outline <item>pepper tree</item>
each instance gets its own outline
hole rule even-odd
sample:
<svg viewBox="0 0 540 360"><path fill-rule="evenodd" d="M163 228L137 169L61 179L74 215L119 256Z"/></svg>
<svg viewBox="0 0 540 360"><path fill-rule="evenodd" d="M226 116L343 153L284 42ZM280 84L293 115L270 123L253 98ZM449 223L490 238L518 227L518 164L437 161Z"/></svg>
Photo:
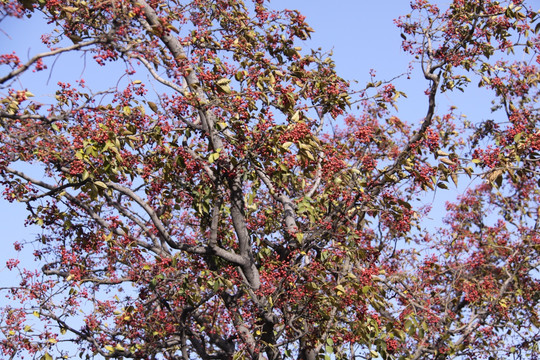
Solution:
<svg viewBox="0 0 540 360"><path fill-rule="evenodd" d="M446 9L426 0L411 1L411 13L396 20L407 53L427 86L419 123L400 118L397 101L406 94L389 82L374 80L358 90L336 73L333 59L320 51L305 51L298 46L313 31L298 10L274 11L265 0L111 0L2 0L0 7L3 17L44 17L51 28L41 38L49 50L24 60L11 51L0 56L0 176L6 200L26 203L29 223L44 229L31 243L14 243L17 251L32 246L40 270L26 270L14 258L6 266L20 275L20 283L4 290L7 298L0 316L0 352L8 358L26 358L197 359L365 359L538 358L540 334L538 317L540 248L538 88L540 55L539 16L527 1L453 0ZM66 53L81 53L106 69L112 63L119 64L116 87L93 90L81 79L58 83L54 99L40 97L39 86L21 87L34 72L47 71L56 57ZM441 92L468 91L477 85L493 98L492 120L465 120L454 106L447 111L438 106ZM436 231L423 225L428 213L421 201L469 179L475 180L454 203L447 203L445 220Z"/></svg>

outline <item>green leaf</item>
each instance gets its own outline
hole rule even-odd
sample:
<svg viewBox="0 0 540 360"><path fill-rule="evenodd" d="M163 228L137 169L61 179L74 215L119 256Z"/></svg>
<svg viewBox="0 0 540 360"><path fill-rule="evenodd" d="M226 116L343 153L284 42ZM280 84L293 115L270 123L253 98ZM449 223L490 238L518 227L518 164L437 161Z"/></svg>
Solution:
<svg viewBox="0 0 540 360"><path fill-rule="evenodd" d="M156 104L154 102L148 101L147 103L148 105L154 113L158 113L158 108Z"/></svg>
<svg viewBox="0 0 540 360"><path fill-rule="evenodd" d="M80 37L76 35L67 35L68 38L75 44L76 44L82 41L83 39Z"/></svg>
<svg viewBox="0 0 540 360"><path fill-rule="evenodd" d="M235 75L235 79L238 81L240 81L247 75L247 71L243 70L240 70L242 71L238 71Z"/></svg>
<svg viewBox="0 0 540 360"><path fill-rule="evenodd" d="M497 188L501 188L502 184L503 178L502 174L499 174L495 179L495 181L494 181L497 187Z"/></svg>
<svg viewBox="0 0 540 360"><path fill-rule="evenodd" d="M227 94L231 93L231 89L229 85L231 79L223 78L217 81L217 85L218 91L223 93Z"/></svg>
<svg viewBox="0 0 540 360"><path fill-rule="evenodd" d="M445 183L441 182L439 182L438 184L437 182L437 187L441 188L442 189L448 189L448 187Z"/></svg>
<svg viewBox="0 0 540 360"><path fill-rule="evenodd" d="M33 12L34 10L34 6L33 8L34 1L30 0L19 0L21 4L22 4L24 8Z"/></svg>
<svg viewBox="0 0 540 360"><path fill-rule="evenodd" d="M53 360L52 356L48 353L46 353L39 359L42 360Z"/></svg>

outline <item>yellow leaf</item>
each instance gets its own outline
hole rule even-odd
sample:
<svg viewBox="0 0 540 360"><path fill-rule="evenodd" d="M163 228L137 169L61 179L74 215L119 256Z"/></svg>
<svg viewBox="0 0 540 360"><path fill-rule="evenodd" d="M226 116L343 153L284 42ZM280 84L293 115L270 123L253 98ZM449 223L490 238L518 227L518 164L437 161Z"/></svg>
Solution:
<svg viewBox="0 0 540 360"><path fill-rule="evenodd" d="M337 290L338 295L343 294L347 293L346 292L345 288L341 285L339 285L335 287L336 292Z"/></svg>
<svg viewBox="0 0 540 360"><path fill-rule="evenodd" d="M218 86L219 85L226 85L230 83L230 80L226 78L222 78L217 81Z"/></svg>
<svg viewBox="0 0 540 360"><path fill-rule="evenodd" d="M208 161L211 164L216 161L219 157L220 156L219 152L215 152L217 153L213 153L209 156Z"/></svg>
<svg viewBox="0 0 540 360"><path fill-rule="evenodd" d="M288 150L288 148L294 143L290 142L286 142L282 144L281 147L286 150Z"/></svg>
<svg viewBox="0 0 540 360"><path fill-rule="evenodd" d="M292 123L293 122L297 122L300 118L300 112L298 109L293 115L291 118Z"/></svg>
<svg viewBox="0 0 540 360"><path fill-rule="evenodd" d="M458 178L456 174L454 173L452 173L451 176L452 181L453 181L457 188L458 182Z"/></svg>
<svg viewBox="0 0 540 360"><path fill-rule="evenodd" d="M450 154L441 150L438 150L437 153L438 156L447 156Z"/></svg>
<svg viewBox="0 0 540 360"><path fill-rule="evenodd" d="M167 24L166 28L167 27L170 31L171 30L176 33L177 33L178 35L179 31L176 27L171 24Z"/></svg>
<svg viewBox="0 0 540 360"><path fill-rule="evenodd" d="M95 185L101 188L106 189L107 189L107 185L104 183L100 181L97 181L93 183L95 184Z"/></svg>
<svg viewBox="0 0 540 360"><path fill-rule="evenodd" d="M65 12L73 13L79 10L79 8L70 6L65 6L61 8L63 9L61 10L67 11Z"/></svg>
<svg viewBox="0 0 540 360"><path fill-rule="evenodd" d="M448 165L453 165L457 164L448 158L444 157L445 158L441 158L440 161Z"/></svg>

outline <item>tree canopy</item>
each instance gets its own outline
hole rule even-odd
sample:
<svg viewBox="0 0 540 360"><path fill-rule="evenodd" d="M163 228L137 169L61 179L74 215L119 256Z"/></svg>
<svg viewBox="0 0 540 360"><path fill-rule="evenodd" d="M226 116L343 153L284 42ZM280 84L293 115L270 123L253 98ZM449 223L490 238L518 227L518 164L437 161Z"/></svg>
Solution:
<svg viewBox="0 0 540 360"><path fill-rule="evenodd" d="M31 54L27 60L8 49L0 57L0 179L6 200L27 204L28 222L43 229L33 242L13 244L18 252L32 248L38 271L14 259L6 264L19 277L12 287L2 289L3 304L0 310L0 354L11 359L99 358L116 359L303 359L539 359L540 307L540 135L539 112L540 14L532 8L533 1L453 0L447 7L425 0L411 1L411 12L395 20L402 37L402 46L426 86L424 103L417 105L419 122L401 118L398 103L408 92L373 75L371 82L357 86L336 73L334 59L323 51L300 48L313 30L298 10L273 11L266 0L1 0L1 18L44 17L48 25L41 38L49 51ZM80 54L106 69L114 62L119 72L103 72L117 83L111 88L90 88L83 78L57 83L55 96L37 93L40 87L22 87L35 72L49 71L57 57L66 53ZM455 107L438 107L441 92L469 91L476 86L493 98L485 119L470 121ZM445 209L445 220L437 228L425 225L429 210L422 201L468 180L472 185Z"/></svg>

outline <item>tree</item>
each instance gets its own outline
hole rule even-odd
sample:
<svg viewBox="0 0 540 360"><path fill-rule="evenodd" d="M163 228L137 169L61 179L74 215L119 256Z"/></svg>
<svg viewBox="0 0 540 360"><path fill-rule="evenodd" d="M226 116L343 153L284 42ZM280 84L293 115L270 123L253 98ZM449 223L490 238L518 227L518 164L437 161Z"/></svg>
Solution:
<svg viewBox="0 0 540 360"><path fill-rule="evenodd" d="M1 2L3 17L44 16L54 31L41 37L50 50L23 61L14 53L1 55L0 174L6 199L26 203L30 222L44 229L33 244L40 271L24 270L14 259L6 265L21 275L20 284L9 289L0 320L2 355L46 359L76 356L64 343L75 343L80 358L189 359L280 359L355 358L416 359L538 358L540 334L538 314L540 250L540 220L538 92L540 53L540 16L525 1L456 0L445 10L425 0L412 1L412 13L395 21L402 32L403 45L427 83L425 113L420 125L400 120L396 101L405 94L389 82L374 80L357 90L335 73L333 60L321 51L304 52L297 44L313 31L298 11L271 11L265 1L217 0L168 1L23 0ZM32 89L18 88L18 78L51 66L50 59L68 52L89 53L100 66L116 62L126 67L114 89L89 89L83 80L60 84L51 104L33 100ZM493 98L493 120L467 122L453 107L446 113L437 107L440 92L469 91L470 82L486 89ZM447 217L439 229L426 229L423 223L426 213L419 198L436 195L468 178L478 179L457 201L446 205ZM30 244L14 244L18 250Z"/></svg>

